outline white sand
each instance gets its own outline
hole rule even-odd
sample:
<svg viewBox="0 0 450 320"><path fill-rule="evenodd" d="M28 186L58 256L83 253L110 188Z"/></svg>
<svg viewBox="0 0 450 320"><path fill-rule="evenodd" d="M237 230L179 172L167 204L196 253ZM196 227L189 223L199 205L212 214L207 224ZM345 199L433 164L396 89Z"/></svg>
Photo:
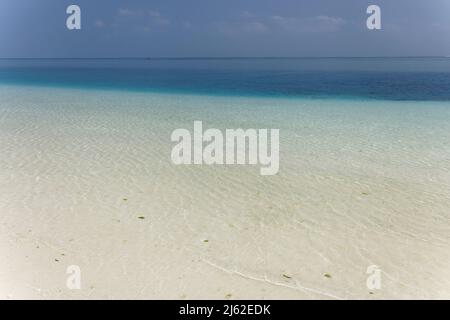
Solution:
<svg viewBox="0 0 450 320"><path fill-rule="evenodd" d="M53 298L296 299L323 299L450 298L450 103L436 103L298 100L210 97L8 86L0 86L0 299ZM256 166L174 166L170 161L170 133L177 128L190 128L195 120L202 120L205 126L221 128L280 128L280 175L269 177L260 175ZM371 290L366 287L367 267L374 264L381 268L382 288ZM66 269L70 264L81 267L81 290L68 290Z"/></svg>

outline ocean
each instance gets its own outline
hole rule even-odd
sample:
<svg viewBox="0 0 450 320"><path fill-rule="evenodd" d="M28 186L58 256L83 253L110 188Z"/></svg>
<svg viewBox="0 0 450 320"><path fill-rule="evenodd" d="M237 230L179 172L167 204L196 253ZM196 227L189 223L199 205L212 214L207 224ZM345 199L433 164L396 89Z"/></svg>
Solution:
<svg viewBox="0 0 450 320"><path fill-rule="evenodd" d="M0 60L0 294L0 298L93 298L226 299L363 299L450 298L450 58L327 58L319 59L210 59ZM275 128L280 130L280 171L274 176L261 176L257 165L173 165L171 133L178 128L192 129L195 120L202 120L204 128ZM65 283L67 266L80 266L83 290L68 290ZM367 282L374 269L381 278L381 287L371 287Z"/></svg>
<svg viewBox="0 0 450 320"><path fill-rule="evenodd" d="M277 58L235 58L221 59L217 58L177 59L50 59L36 60L32 59L0 60L0 83L10 83L67 87L186 93L215 95L334 98L382 99L391 100L450 101L450 58L435 58Z"/></svg>

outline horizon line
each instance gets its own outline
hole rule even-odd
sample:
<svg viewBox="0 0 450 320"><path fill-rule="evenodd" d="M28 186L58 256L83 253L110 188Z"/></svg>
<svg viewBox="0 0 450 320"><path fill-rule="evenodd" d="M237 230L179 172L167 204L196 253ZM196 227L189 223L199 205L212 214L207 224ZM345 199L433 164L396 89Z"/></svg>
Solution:
<svg viewBox="0 0 450 320"><path fill-rule="evenodd" d="M258 56L206 56L178 57L127 57L0 57L0 60L236 60L241 59L266 60L287 59L285 60L294 59L363 59L386 58L450 58L450 55L446 56Z"/></svg>

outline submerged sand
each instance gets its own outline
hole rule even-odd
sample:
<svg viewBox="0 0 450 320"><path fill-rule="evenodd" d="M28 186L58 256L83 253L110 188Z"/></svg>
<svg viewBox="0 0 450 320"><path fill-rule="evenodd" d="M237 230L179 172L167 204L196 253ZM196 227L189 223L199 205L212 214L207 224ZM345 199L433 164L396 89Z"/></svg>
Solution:
<svg viewBox="0 0 450 320"><path fill-rule="evenodd" d="M231 299L329 299L450 298L450 104L442 102L412 102L226 97L9 86L0 86L0 299L46 298ZM171 148L170 133L177 128L192 128L193 120L202 120L205 127L224 128L280 128L280 173L275 176L260 176L258 166L174 166L170 159ZM81 271L81 290L69 290L66 285L69 265L78 265ZM381 271L381 289L371 289L366 286L367 268L375 264Z"/></svg>

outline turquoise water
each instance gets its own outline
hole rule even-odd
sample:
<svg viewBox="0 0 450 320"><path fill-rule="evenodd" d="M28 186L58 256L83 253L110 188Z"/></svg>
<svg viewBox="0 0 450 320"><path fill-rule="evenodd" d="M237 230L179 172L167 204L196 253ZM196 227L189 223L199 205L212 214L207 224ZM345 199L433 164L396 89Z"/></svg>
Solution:
<svg viewBox="0 0 450 320"><path fill-rule="evenodd" d="M231 58L225 59L197 58L195 59L50 59L36 60L32 59L0 60L0 83L5 84L37 85L84 88L122 90L187 93L216 95L333 98L353 98L393 100L450 101L450 58Z"/></svg>
<svg viewBox="0 0 450 320"><path fill-rule="evenodd" d="M41 277L60 272L61 263L84 260L83 279L95 279L95 290L88 291L91 298L178 298L183 294L196 298L223 298L231 284L237 298L311 298L446 299L450 297L450 244L448 223L450 202L450 105L448 97L448 65L445 59L332 59L236 60L0 60L0 237L0 251L4 253L6 286L0 287L0 299L14 290L17 297L74 298L68 290L54 290L66 284L55 277ZM276 176L260 176L260 166L175 166L170 159L172 148L171 133L178 128L193 130L193 121L202 120L205 128L276 128L280 130L280 171ZM382 289L372 294L366 288L367 266L376 263L383 271ZM25 277L16 274L17 267L32 266ZM33 278L33 289L26 281Z"/></svg>

